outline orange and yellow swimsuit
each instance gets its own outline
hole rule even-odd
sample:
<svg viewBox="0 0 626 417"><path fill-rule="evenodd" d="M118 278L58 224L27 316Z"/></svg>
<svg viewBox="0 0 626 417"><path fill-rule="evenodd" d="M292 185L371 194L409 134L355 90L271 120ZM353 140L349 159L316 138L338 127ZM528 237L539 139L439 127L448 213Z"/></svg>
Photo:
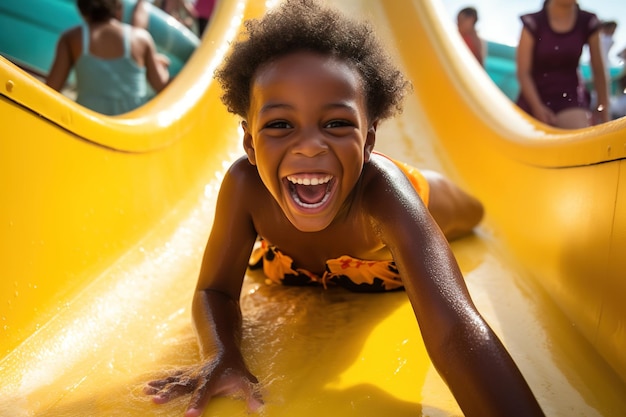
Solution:
<svg viewBox="0 0 626 417"><path fill-rule="evenodd" d="M381 292L402 289L403 285L395 263L389 260L368 261L358 259L345 255L335 259L331 259L326 262L325 271L321 276L295 266L291 257L283 253L276 247L261 239L256 243L249 261L249 266L254 269L262 267L268 284L294 285L299 286L322 285L325 289L330 285L338 285L355 292ZM428 182L418 170L404 163L392 160L406 175L422 199L425 205L428 205L429 187Z"/></svg>

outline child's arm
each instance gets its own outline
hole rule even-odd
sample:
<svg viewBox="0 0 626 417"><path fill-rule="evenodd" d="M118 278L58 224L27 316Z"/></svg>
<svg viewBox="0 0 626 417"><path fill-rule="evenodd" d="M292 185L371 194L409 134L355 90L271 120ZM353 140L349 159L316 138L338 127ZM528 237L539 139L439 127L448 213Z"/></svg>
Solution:
<svg viewBox="0 0 626 417"><path fill-rule="evenodd" d="M188 2L185 0L177 0L182 8L183 8L188 15L194 18L198 18L196 9L193 3Z"/></svg>
<svg viewBox="0 0 626 417"><path fill-rule="evenodd" d="M168 69L169 65L169 59L164 55L158 53L153 38L147 30L135 27L134 32L141 40L144 45L144 55L143 59L146 67L146 76L150 85L157 93L163 90L169 82L169 78L170 78Z"/></svg>
<svg viewBox="0 0 626 417"><path fill-rule="evenodd" d="M241 328L241 314L238 301L234 300L230 295L213 290L204 290L198 289L194 297L193 310L193 315L203 361L185 417L199 417L212 397L240 394L246 399L249 409L254 412L263 404L259 392L255 388L258 381L248 370L240 350Z"/></svg>
<svg viewBox="0 0 626 417"><path fill-rule="evenodd" d="M367 188L367 204L375 226L390 249L403 277L403 282L417 318L426 348L434 365L451 390L466 416L509 416L543 416L542 411L522 375L498 338L476 309L470 297L460 270L445 238L409 183L399 171L389 162L383 162L385 174L377 176Z"/></svg>
<svg viewBox="0 0 626 417"><path fill-rule="evenodd" d="M73 65L69 37L69 32L64 32L60 38L57 44L55 57L50 71L46 80L46 84L58 92L63 88L71 70Z"/></svg>
<svg viewBox="0 0 626 417"><path fill-rule="evenodd" d="M154 396L154 402L161 403L184 394L193 393L185 416L199 416L212 397L243 393L251 410L257 410L263 402L254 387L258 381L248 370L240 350L241 326L241 314L239 306L240 292L248 261L256 235L246 204L249 187L245 185L246 170L253 169L245 160L241 160L225 175L218 198L214 224L207 244L194 297L192 310L194 323L201 351L202 363L197 366L161 380L150 382L145 392Z"/></svg>
<svg viewBox="0 0 626 417"><path fill-rule="evenodd" d="M132 12L130 21L132 26L148 30L149 18L149 13L146 5L144 0L137 0Z"/></svg>
<svg viewBox="0 0 626 417"><path fill-rule="evenodd" d="M154 40L148 30L150 15L144 0L137 0L131 16L131 25L137 29L133 33L141 38L145 46L143 60L146 67L146 74L148 82L155 92L160 92L169 82L169 69L170 62L168 57L157 52Z"/></svg>

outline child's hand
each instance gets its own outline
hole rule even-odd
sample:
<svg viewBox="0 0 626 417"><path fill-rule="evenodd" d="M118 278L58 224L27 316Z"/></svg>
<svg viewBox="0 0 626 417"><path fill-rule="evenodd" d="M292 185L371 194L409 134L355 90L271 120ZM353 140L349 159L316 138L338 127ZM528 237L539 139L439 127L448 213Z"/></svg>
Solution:
<svg viewBox="0 0 626 417"><path fill-rule="evenodd" d="M152 396L155 403L161 404L186 394L193 393L184 417L199 417L212 397L233 395L242 397L246 401L250 412L256 412L264 404L257 386L258 380L244 367L240 368L226 367L217 362L209 361L197 366L182 369L163 379L150 381L144 389L145 393Z"/></svg>
<svg viewBox="0 0 626 417"><path fill-rule="evenodd" d="M167 68L170 66L171 62L169 58L166 55L158 53L157 55L156 53L156 62L160 65L165 68Z"/></svg>
<svg viewBox="0 0 626 417"><path fill-rule="evenodd" d="M546 106L542 104L537 107L533 109L533 116L538 120L544 123L552 126L556 126L557 122L556 115L551 109Z"/></svg>

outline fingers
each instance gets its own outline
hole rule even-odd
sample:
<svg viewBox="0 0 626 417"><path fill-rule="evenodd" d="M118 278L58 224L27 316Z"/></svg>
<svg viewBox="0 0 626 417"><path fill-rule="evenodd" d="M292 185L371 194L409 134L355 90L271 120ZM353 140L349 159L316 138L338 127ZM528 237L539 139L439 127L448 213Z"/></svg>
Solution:
<svg viewBox="0 0 626 417"><path fill-rule="evenodd" d="M213 373L213 365L210 370L206 368L199 372L180 372L169 377L148 382L144 388L144 393L152 396L153 403L162 404L187 394L192 394L188 407L185 413L185 417L200 417L210 400L217 396L235 396L245 400L249 411L256 412L264 405L257 378L245 370L241 372L232 371L220 372L221 375L217 376Z"/></svg>
<svg viewBox="0 0 626 417"><path fill-rule="evenodd" d="M158 390L162 389L167 385L171 383L176 382L180 378L181 372L171 376L163 379L157 380L149 381L143 391L147 394L150 393L149 390Z"/></svg>
<svg viewBox="0 0 626 417"><path fill-rule="evenodd" d="M205 407L208 403L212 396L212 395L209 391L209 384L205 383L198 387L194 392L191 399L187 410L184 415L186 417L200 417Z"/></svg>
<svg viewBox="0 0 626 417"><path fill-rule="evenodd" d="M224 395L235 395L246 401L248 411L252 413L257 412L264 404L260 387L258 380L254 375L248 373L245 377L241 377L232 383L232 385Z"/></svg>
<svg viewBox="0 0 626 417"><path fill-rule="evenodd" d="M197 388L193 395L184 417L199 417L208 403L213 397L220 396L233 396L241 398L246 401L249 412L256 412L264 405L257 378L250 374L244 376L231 374L219 380L212 380L204 385Z"/></svg>
<svg viewBox="0 0 626 417"><path fill-rule="evenodd" d="M173 399L189 393L193 391L196 385L197 380L184 375L177 375L162 379L149 382L144 389L144 393L151 396L154 403L161 404L165 403Z"/></svg>
<svg viewBox="0 0 626 417"><path fill-rule="evenodd" d="M253 382L245 384L244 390L244 398L246 399L247 405L249 412L257 412L264 404L261 391L260 392L258 381Z"/></svg>
<svg viewBox="0 0 626 417"><path fill-rule="evenodd" d="M185 412L184 417L200 417L202 414L202 410L200 409L190 408Z"/></svg>
<svg viewBox="0 0 626 417"><path fill-rule="evenodd" d="M162 54L157 54L156 57L158 62L162 65L166 67L169 67L171 63L171 60L166 55Z"/></svg>

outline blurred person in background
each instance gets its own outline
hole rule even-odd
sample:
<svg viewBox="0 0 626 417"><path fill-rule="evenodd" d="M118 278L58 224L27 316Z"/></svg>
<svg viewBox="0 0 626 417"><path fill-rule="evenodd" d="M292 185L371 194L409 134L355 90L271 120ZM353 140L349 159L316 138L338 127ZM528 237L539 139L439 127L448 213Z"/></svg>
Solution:
<svg viewBox="0 0 626 417"><path fill-rule="evenodd" d="M95 111L108 115L115 115L128 112L140 106L150 99L146 80L155 92L159 92L168 84L169 78L168 66L170 61L164 56L157 53L153 38L144 27L134 27L121 21L122 11L122 0L77 0L77 5L85 23L69 29L62 34L57 44L56 53L46 84L59 92L63 88L72 69L75 71L77 96L76 102ZM142 4L143 0L139 0L133 11L133 22L147 23L146 11Z"/></svg>
<svg viewBox="0 0 626 417"><path fill-rule="evenodd" d="M520 93L517 103L522 109L543 123L557 127L568 129L582 128L592 125L592 113L590 109L590 98L578 69L583 47L586 43L589 47L594 85L597 95L596 118L600 123L610 120L608 84L600 40L600 21L595 14L580 9L576 0L546 0L542 9L538 12L521 16L523 27L517 51L517 74L520 86Z"/></svg>
<svg viewBox="0 0 626 417"><path fill-rule="evenodd" d="M457 26L460 34L470 50L482 66L484 66L484 62L487 54L487 49L486 42L482 39L479 36L476 29L476 25L478 21L478 11L473 7L467 7L460 10L457 15Z"/></svg>

